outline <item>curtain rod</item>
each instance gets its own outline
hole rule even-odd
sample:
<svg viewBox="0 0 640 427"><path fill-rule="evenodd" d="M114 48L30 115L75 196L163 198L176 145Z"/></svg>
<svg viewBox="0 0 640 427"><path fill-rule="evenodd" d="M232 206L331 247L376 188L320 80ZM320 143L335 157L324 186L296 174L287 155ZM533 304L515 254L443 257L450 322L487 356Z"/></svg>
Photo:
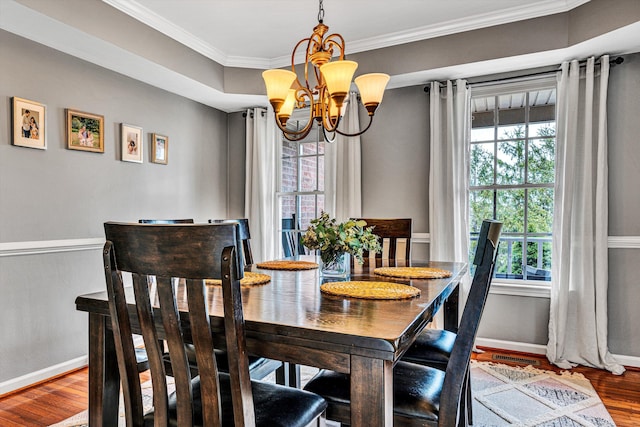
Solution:
<svg viewBox="0 0 640 427"><path fill-rule="evenodd" d="M555 74L558 71L540 71L516 76L503 78L499 78L468 83L472 85L477 84L483 84L504 81L519 79L538 76L549 75ZM624 63L624 58L620 56L608 60L611 67ZM430 91L430 86L428 85L424 87L424 92L429 93ZM586 66L587 61L580 61L580 67ZM454 86L457 84L453 81L452 85Z"/></svg>
<svg viewBox="0 0 640 427"><path fill-rule="evenodd" d="M246 118L247 116L247 111L246 111L242 113L243 118ZM261 111L261 117L264 117L265 113L264 111ZM251 118L255 117L254 116L253 110L250 115Z"/></svg>

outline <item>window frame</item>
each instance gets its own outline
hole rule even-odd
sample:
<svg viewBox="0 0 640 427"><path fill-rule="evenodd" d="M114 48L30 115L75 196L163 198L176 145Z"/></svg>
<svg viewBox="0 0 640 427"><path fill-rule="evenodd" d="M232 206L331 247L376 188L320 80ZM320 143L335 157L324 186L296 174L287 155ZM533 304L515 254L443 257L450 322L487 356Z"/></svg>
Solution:
<svg viewBox="0 0 640 427"><path fill-rule="evenodd" d="M470 85L470 99L493 96L497 97L513 93L552 89L556 90L556 106L557 104L557 82L555 74L549 76L521 79L511 82L507 81ZM550 298L550 290L553 285L552 281L516 279L512 278L497 278L493 280L491 293L498 294L546 298ZM524 183L516 185L512 184L508 185L498 184L496 179L498 171L496 167L497 157L494 149L494 184L473 186L474 191L485 189L494 191L514 188L523 189L527 195L529 189L540 188L551 188L555 190L555 178L553 183L537 184L527 183L526 177L528 172L529 160L525 159L524 168ZM526 251L527 237L538 237L536 233L528 233L525 227L523 231L523 258ZM471 168L471 136L472 120L469 120L469 168ZM470 207L471 203L472 178L469 173L468 189L469 193L469 215L471 215ZM494 218L496 213L497 202L494 195L494 199L492 207ZM525 139L525 149L528 149L529 141L537 137L532 138L527 135ZM496 142L501 141L494 132L494 148L498 146ZM527 225L527 213L526 202L523 220ZM529 117L525 116L525 124L529 126ZM554 121L557 125L557 108ZM495 133L499 127L494 123ZM508 234L503 232L503 237L508 237ZM555 137L557 145L557 126ZM469 109L470 117L474 113ZM471 232L469 238L473 238Z"/></svg>
<svg viewBox="0 0 640 427"><path fill-rule="evenodd" d="M281 131L277 147L277 189L275 196L277 219L276 227L280 236L283 232L282 221L283 217L282 206L282 200L284 197L291 196L295 198L295 214L298 219L295 223L292 231L302 234L304 230L301 225L301 210L300 197L309 196L315 196L315 218L320 216L320 210L318 206L318 197L321 196L326 199L326 191L324 187L324 174L320 177L320 160L322 157L324 171L325 148L324 146L321 154L318 146L322 142L326 143L322 134L314 124L309 135L301 141L292 142L297 145L297 153L295 157L297 162L296 187L296 191L282 191L283 163L283 142L287 141ZM316 158L316 164L315 172L316 176L316 190L302 190L302 178L300 172L302 169L302 163L304 158ZM290 122L296 120L303 123L308 116L308 108L295 112L289 120ZM302 144L311 144L316 143L316 151L312 154L303 154ZM285 253L280 239L279 244L281 253ZM323 189L319 191L321 179ZM295 244L298 244L299 239L295 239ZM313 138L314 140L310 142L309 138ZM317 135L314 139L311 135Z"/></svg>

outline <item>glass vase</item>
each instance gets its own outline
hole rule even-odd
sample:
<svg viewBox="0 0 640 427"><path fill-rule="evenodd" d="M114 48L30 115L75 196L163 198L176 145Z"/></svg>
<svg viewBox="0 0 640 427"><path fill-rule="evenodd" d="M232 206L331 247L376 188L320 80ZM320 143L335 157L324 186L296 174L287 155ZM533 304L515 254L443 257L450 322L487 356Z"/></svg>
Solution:
<svg viewBox="0 0 640 427"><path fill-rule="evenodd" d="M330 255L321 253L321 266L320 270L323 278L346 278L350 276L350 253L344 253L332 254Z"/></svg>

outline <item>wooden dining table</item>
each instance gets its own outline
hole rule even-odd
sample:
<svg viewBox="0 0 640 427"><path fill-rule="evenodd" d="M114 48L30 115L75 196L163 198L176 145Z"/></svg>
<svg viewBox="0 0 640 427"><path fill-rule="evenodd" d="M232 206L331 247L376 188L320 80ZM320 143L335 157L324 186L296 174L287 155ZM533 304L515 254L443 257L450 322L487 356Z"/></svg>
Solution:
<svg viewBox="0 0 640 427"><path fill-rule="evenodd" d="M393 426L393 366L439 310L443 309L445 329L457 331L459 282L467 270L467 263L437 262L412 262L412 266L426 266L452 271L449 278L424 280L383 277L374 274L375 263L351 270L350 281L385 281L406 284L420 289L420 296L399 300L371 300L327 295L320 290L320 283L335 280L322 277L318 269L297 271L265 270L252 265L246 270L267 274L272 278L267 284L242 288L242 293L248 351L255 355L288 362L289 366L303 365L334 370L351 375L351 426ZM119 392L119 376L109 314L106 291L77 296L76 308L89 314L89 426L117 425ZM220 286L208 286L210 321L215 332L220 332L215 344L224 347L222 295ZM187 302L184 290L179 285L177 290L179 310L186 311ZM131 316L134 333L138 330L132 291L127 297L132 307ZM299 256L303 260L315 260L307 256ZM188 322L182 326L188 331Z"/></svg>

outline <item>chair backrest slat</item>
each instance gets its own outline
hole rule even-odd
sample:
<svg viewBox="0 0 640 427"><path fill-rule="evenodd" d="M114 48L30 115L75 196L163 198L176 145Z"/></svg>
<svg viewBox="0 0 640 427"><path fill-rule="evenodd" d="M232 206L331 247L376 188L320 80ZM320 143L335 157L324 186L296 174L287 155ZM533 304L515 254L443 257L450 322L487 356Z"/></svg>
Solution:
<svg viewBox="0 0 640 427"><path fill-rule="evenodd" d="M142 334L145 343L154 343L154 345L146 345L145 348L152 378L160 378L165 376L164 365L162 358L163 353L157 331L154 325L154 314L149 290L150 284L146 275L132 274L135 301ZM168 416L168 395L166 381L152 381L153 394L154 398L154 405L158 419L166 421ZM157 293L162 286L157 283L153 283ZM163 278L157 278L161 282Z"/></svg>
<svg viewBox="0 0 640 427"><path fill-rule="evenodd" d="M224 321L225 325L225 333L229 360L238 360L237 364L229 363L229 370L233 400L234 418L236 427L255 426L255 417L250 376L243 373L249 373L249 363L246 355L247 351L244 330L243 310L234 308L241 305L241 290L239 285L235 285L232 277L222 276L223 301L225 313L230 313L234 315L225 315ZM223 256L223 269L232 270L229 266L232 262L231 253L225 252Z"/></svg>
<svg viewBox="0 0 640 427"><path fill-rule="evenodd" d="M135 351L131 334L131 325L121 271L132 273L136 313L149 359L154 396L154 425L167 425L169 417L165 370L159 340L166 340L176 389L177 425L193 425L194 418L192 378L185 347L188 338L193 342L201 380L200 385L204 426L220 426L221 402L211 326L209 322L207 288L203 279L222 278L225 315L225 325L234 325L225 331L229 364L232 369L231 381L235 386L232 398L236 418L244 420L239 425L251 425L254 418L248 363L244 334L240 282L242 270L238 268L237 245L237 224L201 224L197 225L135 224L105 223L106 240L104 258L110 310L122 383L128 425L134 426L143 425L140 383L135 364ZM182 327L176 292L179 279L183 281L187 290L189 333L186 338ZM158 306L153 308L150 297L149 287L155 287ZM160 316L162 325L160 330L155 316Z"/></svg>
<svg viewBox="0 0 640 427"><path fill-rule="evenodd" d="M126 296L121 273L117 269L113 245L108 239L104 246L103 258L109 303L109 308L116 352L118 360L118 366L124 399L126 426L142 426L143 410L142 394L137 366L137 361L132 336L132 330L127 308Z"/></svg>
<svg viewBox="0 0 640 427"><path fill-rule="evenodd" d="M209 316L205 299L206 291L202 282L188 280L186 284L189 289L193 288L192 292L188 292L188 302L190 309L190 316L192 327L192 338L197 348L210 349L206 354L211 354L214 349L213 340L210 332ZM202 351L196 354L196 361L200 378L200 382L201 392L203 396L219 396L219 383L217 375L217 371L216 358L204 357ZM210 400L208 405L203 406L203 425L215 425L215 421L221 419L221 401Z"/></svg>
<svg viewBox="0 0 640 427"><path fill-rule="evenodd" d="M446 426L457 426L457 421L452 414L457 414L465 380L469 366L471 354L484 308L488 295L493 275L502 226L501 222L490 220L484 220L481 229L474 261L476 268L467 300L459 325L456 339L447 366L444 384L440 400L440 413L439 425Z"/></svg>

